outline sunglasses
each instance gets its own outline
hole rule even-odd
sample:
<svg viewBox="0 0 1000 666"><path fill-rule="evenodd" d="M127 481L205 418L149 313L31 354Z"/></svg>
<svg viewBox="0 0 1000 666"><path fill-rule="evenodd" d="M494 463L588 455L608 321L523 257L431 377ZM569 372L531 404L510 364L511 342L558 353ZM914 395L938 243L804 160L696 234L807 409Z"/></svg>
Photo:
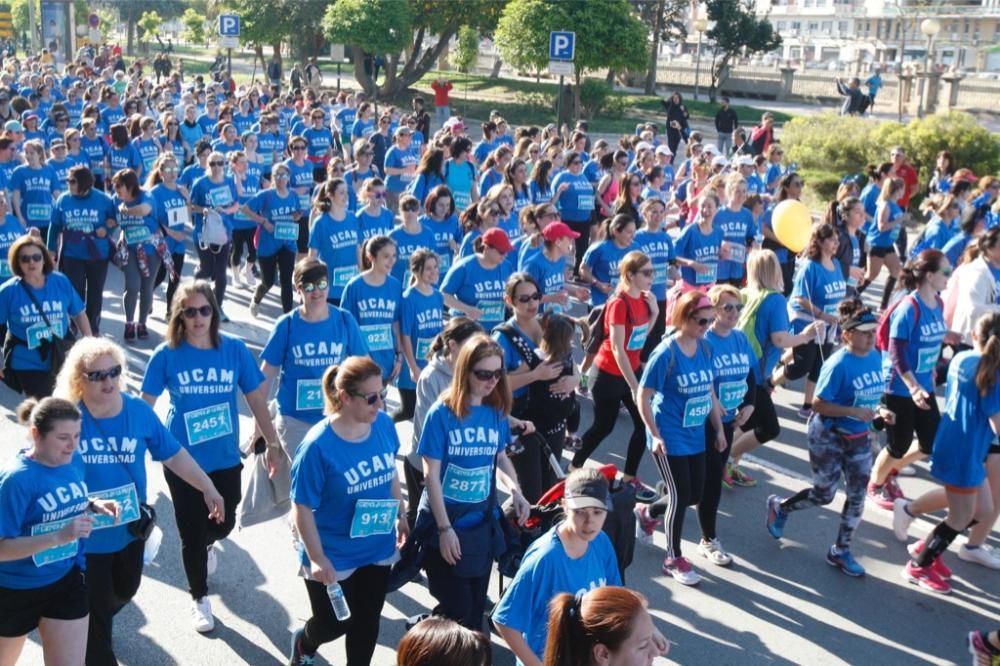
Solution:
<svg viewBox="0 0 1000 666"><path fill-rule="evenodd" d="M517 296L515 299L517 303L523 304L527 304L533 301L539 301L542 299L542 295L537 291L532 294Z"/></svg>
<svg viewBox="0 0 1000 666"><path fill-rule="evenodd" d="M740 303L728 303L720 307L725 313L740 312L744 309L744 304Z"/></svg>
<svg viewBox="0 0 1000 666"><path fill-rule="evenodd" d="M384 402L387 395L387 389L382 389L381 391L365 394L355 392L351 392L350 395L364 400L368 406L373 406L380 400Z"/></svg>
<svg viewBox="0 0 1000 666"><path fill-rule="evenodd" d="M370 196L375 199L385 199L386 197L386 193L384 192L374 192L370 194Z"/></svg>
<svg viewBox="0 0 1000 666"><path fill-rule="evenodd" d="M211 161L210 163L209 161L209 166L216 167L220 167L225 165L224 161Z"/></svg>
<svg viewBox="0 0 1000 666"><path fill-rule="evenodd" d="M78 181L74 178L68 178L67 181L68 184L76 184L77 182Z"/></svg>
<svg viewBox="0 0 1000 666"><path fill-rule="evenodd" d="M213 313L213 307L210 305L205 305L198 307L187 307L182 310L183 316L188 319L192 319L198 315L205 318L211 317Z"/></svg>
<svg viewBox="0 0 1000 666"><path fill-rule="evenodd" d="M572 166L583 164L581 160L574 160L569 163L570 166Z"/></svg>
<svg viewBox="0 0 1000 666"><path fill-rule="evenodd" d="M500 215L500 210L498 209L492 209L492 208L488 210L488 215L491 216L495 217Z"/></svg>
<svg viewBox="0 0 1000 666"><path fill-rule="evenodd" d="M373 152L367 151L361 151L363 152L358 152L357 155L359 157L371 157L373 156Z"/></svg>
<svg viewBox="0 0 1000 666"><path fill-rule="evenodd" d="M327 289L329 285L327 280L323 279L315 282L304 282L300 283L299 288L305 293L312 293L317 290L322 291Z"/></svg>
<svg viewBox="0 0 1000 666"><path fill-rule="evenodd" d="M178 172L180 170L176 167L162 167L160 170L161 173L165 173L174 174Z"/></svg>
<svg viewBox="0 0 1000 666"><path fill-rule="evenodd" d="M416 204L407 204L402 206L402 210L406 212L415 212L419 210L419 206Z"/></svg>
<svg viewBox="0 0 1000 666"><path fill-rule="evenodd" d="M275 180L288 180L291 176L287 173L277 173L273 176Z"/></svg>
<svg viewBox="0 0 1000 666"><path fill-rule="evenodd" d="M293 146L291 150L294 151L304 151L306 150L306 146Z"/></svg>
<svg viewBox="0 0 1000 666"><path fill-rule="evenodd" d="M698 324L698 326L703 327L709 326L715 322L715 318L695 318L691 317L690 320Z"/></svg>
<svg viewBox="0 0 1000 666"><path fill-rule="evenodd" d="M472 374L479 380L485 382L492 380L497 382L504 374L504 370L501 368L496 370L484 370L476 369L472 370Z"/></svg>
<svg viewBox="0 0 1000 666"><path fill-rule="evenodd" d="M43 256L40 252L36 254L23 254L18 257L20 263L35 263L43 261Z"/></svg>
<svg viewBox="0 0 1000 666"><path fill-rule="evenodd" d="M651 268L647 268L636 271L636 273L648 278L654 276L655 270Z"/></svg>
<svg viewBox="0 0 1000 666"><path fill-rule="evenodd" d="M96 383L102 382L106 379L117 379L122 373L123 369L121 365L116 365L111 368L104 370L87 371L83 374L89 382Z"/></svg>
<svg viewBox="0 0 1000 666"><path fill-rule="evenodd" d="M952 271L951 267L943 267L937 272L946 277L949 277L952 273Z"/></svg>

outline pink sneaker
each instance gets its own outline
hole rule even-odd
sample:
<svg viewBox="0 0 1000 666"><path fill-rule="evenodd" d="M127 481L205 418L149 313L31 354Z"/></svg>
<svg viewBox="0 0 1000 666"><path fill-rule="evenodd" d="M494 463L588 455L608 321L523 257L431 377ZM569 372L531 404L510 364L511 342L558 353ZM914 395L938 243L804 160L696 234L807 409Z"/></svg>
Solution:
<svg viewBox="0 0 1000 666"><path fill-rule="evenodd" d="M908 562L906 566L902 572L902 576L910 582L930 591L940 594L948 594L952 591L950 584L938 575L931 566L925 567L915 567L912 562Z"/></svg>
<svg viewBox="0 0 1000 666"><path fill-rule="evenodd" d="M875 485L874 483L870 482L867 489L867 498L881 508L892 511L894 500L887 489L887 484L880 486Z"/></svg>
<svg viewBox="0 0 1000 666"><path fill-rule="evenodd" d="M943 562L943 553L935 559L930 566L939 577L945 580L951 579L953 574L951 569ZM909 545L907 549L912 558L916 559L924 549L925 545L924 539Z"/></svg>
<svg viewBox="0 0 1000 666"><path fill-rule="evenodd" d="M678 582L684 585L691 586L697 585L701 580L701 576L694 571L692 566L686 558L682 557L665 559L661 570Z"/></svg>
<svg viewBox="0 0 1000 666"><path fill-rule="evenodd" d="M637 541L645 545L652 545L654 532L660 521L649 516L648 510L648 506L644 504L637 504L634 509L634 513L636 520L636 526L635 533Z"/></svg>
<svg viewBox="0 0 1000 666"><path fill-rule="evenodd" d="M897 499L906 499L905 496L898 483L897 477L895 475L891 475L887 480L884 486L884 490L894 501Z"/></svg>

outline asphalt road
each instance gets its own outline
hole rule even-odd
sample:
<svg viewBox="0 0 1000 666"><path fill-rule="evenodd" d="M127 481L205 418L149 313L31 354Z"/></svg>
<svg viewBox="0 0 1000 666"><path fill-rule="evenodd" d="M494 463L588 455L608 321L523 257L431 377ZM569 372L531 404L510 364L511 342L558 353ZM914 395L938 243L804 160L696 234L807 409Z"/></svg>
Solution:
<svg viewBox="0 0 1000 666"><path fill-rule="evenodd" d="M667 664L945 664L968 661L963 638L969 629L1000 627L1000 573L958 560L955 545L946 557L955 572L954 594L943 598L915 588L899 577L907 552L893 537L890 514L869 504L856 538L854 552L869 574L861 579L849 578L825 563L824 555L836 532L843 494L827 507L791 516L782 543L775 542L763 528L765 500L769 494L789 495L807 485L808 465L803 424L791 406L801 401L798 391L778 390L775 395L783 433L760 452L747 467L761 482L756 488L724 491L719 521L719 537L736 560L730 568L715 567L697 555L697 520L690 510L685 527L685 551L704 580L697 588L685 588L660 573L665 535L658 529L655 548L637 546L635 560L627 572L628 585L646 594L659 628L673 643ZM137 598L117 616L115 647L121 663L129 665L272 665L286 662L291 632L309 616L308 601L297 568L287 526L282 519L240 531L221 544L218 571L210 580L210 596L216 618L216 630L204 636L191 629L189 605L170 500L159 466L150 462L150 500L156 506L165 538L158 559L147 568ZM405 618L433 605L424 585L411 583L387 599L374 665L393 665ZM274 292L267 299L257 322L247 312L249 291L230 288L225 310L233 321L223 329L243 338L258 352L279 309ZM151 338L130 348L129 385L137 387L147 358L164 333L162 289L150 323ZM0 390L0 456L10 456L24 441L24 431L12 421L17 398L4 385ZM121 336L121 272L111 267L105 309L106 335ZM597 452L595 461L622 464L629 429L623 419ZM904 490L912 497L932 487L924 465L918 465L918 476L901 480ZM19 664L42 664L37 635L31 635ZM322 647L319 663L344 663L341 641ZM513 658L494 634L496 664L513 664ZM639 473L648 480L656 480L655 468L647 457ZM591 422L591 402L583 399L584 428ZM924 533L930 523L917 521L910 534ZM994 530L990 543L1000 548L1000 533ZM405 424L399 434L405 442L411 431ZM251 427L244 408L241 428ZM495 580L489 589L494 600L498 588ZM157 410L164 414L167 404L161 399Z"/></svg>

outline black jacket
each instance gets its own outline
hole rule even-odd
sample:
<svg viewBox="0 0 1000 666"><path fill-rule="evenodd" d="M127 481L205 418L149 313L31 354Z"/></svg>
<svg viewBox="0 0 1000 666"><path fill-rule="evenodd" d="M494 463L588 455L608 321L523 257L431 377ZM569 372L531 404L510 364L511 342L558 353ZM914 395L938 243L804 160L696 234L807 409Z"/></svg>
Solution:
<svg viewBox="0 0 1000 666"><path fill-rule="evenodd" d="M737 115L733 109L730 107L725 109L720 109L715 116L715 124L716 130L720 133L730 133L738 127L739 123Z"/></svg>

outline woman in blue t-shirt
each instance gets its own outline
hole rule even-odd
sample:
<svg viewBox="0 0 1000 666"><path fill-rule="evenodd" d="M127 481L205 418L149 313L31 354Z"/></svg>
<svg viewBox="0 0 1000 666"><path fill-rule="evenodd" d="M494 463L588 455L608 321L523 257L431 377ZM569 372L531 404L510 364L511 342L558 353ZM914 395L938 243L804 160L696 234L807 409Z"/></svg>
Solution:
<svg viewBox="0 0 1000 666"><path fill-rule="evenodd" d="M876 458L868 488L868 497L883 508L892 510L894 501L904 496L896 481L896 474L902 467L930 456L941 416L935 395L937 367L947 330L944 320L944 309L940 294L946 287L951 271L948 261L939 250L927 249L906 264L900 275L900 290L906 292L891 311L889 326L889 346L883 364L888 384L884 403L896 416L896 423L887 427L887 444ZM912 446L915 432L919 445Z"/></svg>
<svg viewBox="0 0 1000 666"><path fill-rule="evenodd" d="M504 320L506 314L503 300L504 286L512 271L506 258L513 248L505 232L497 228L491 228L473 241L474 253L456 262L447 273L441 285L444 302L451 310L452 315L464 315L481 324L485 330L490 331Z"/></svg>
<svg viewBox="0 0 1000 666"><path fill-rule="evenodd" d="M601 226L602 240L588 247L579 266L580 278L590 284L590 294L591 306L604 305L612 294L617 290L620 278L619 262L631 251L637 248L633 242L637 224L635 219L625 214L619 214L604 221Z"/></svg>
<svg viewBox="0 0 1000 666"><path fill-rule="evenodd" d="M114 174L111 180L113 190L117 221L122 230L121 236L127 245L127 264L123 267L125 286L122 303L125 316L124 341L129 342L137 338L141 340L148 338L146 322L151 311L154 282L162 260L156 248L162 239L155 211L155 202L149 194L140 188L137 173L129 169L123 169ZM139 307L138 317L135 316L137 303Z"/></svg>
<svg viewBox="0 0 1000 666"><path fill-rule="evenodd" d="M888 269L890 276L887 281L882 300L882 310L886 309L889 297L894 289L896 281L902 266L895 245L903 225L909 218L909 214L904 212L896 202L905 194L905 184L901 178L887 178L883 185L867 240L870 245L866 278L867 285L879 277L883 265Z"/></svg>
<svg viewBox="0 0 1000 666"><path fill-rule="evenodd" d="M45 398L40 402L26 401L17 408L18 419L29 428L30 446L15 453L0 464L0 591L3 601L3 611L0 615L0 653L6 663L16 663L29 632L39 628L45 664L83 664L85 659L88 630L89 601L82 540L89 538L98 519L114 523L121 509L117 502L90 496L80 467L75 462L80 429L80 412L72 402L57 398Z"/></svg>
<svg viewBox="0 0 1000 666"><path fill-rule="evenodd" d="M195 274L195 279L210 279L214 283L216 300L221 308L225 295L232 234L232 217L240 208L235 182L225 174L225 155L213 150L207 157L208 170L206 175L196 178L190 192L191 209L193 213L193 237L199 257L199 266ZM224 312L220 312L223 322L229 321Z"/></svg>
<svg viewBox="0 0 1000 666"><path fill-rule="evenodd" d="M363 252L365 257L362 272L348 282L344 290L341 302L343 309L352 314L360 326L371 356L383 368L383 380L387 385L395 380L401 369L403 358L399 342L400 334L399 311L402 294L402 284L390 274L397 260L396 244L386 235L377 235L364 242Z"/></svg>
<svg viewBox="0 0 1000 666"><path fill-rule="evenodd" d="M272 472L278 469L281 445L268 410L263 375L242 339L220 333L220 311L210 283L201 280L182 284L177 290L164 342L155 349L148 362L141 389L142 398L152 406L165 390L170 394L170 404L166 424L172 434L209 476L224 500L225 511L206 514L202 492L169 470L165 471L182 546L182 557L190 594L194 603L195 628L199 631L209 631L214 624L208 599L208 578L216 558L211 545L228 536L235 524L237 506L241 498L241 463L237 393L242 392L267 445L267 463Z"/></svg>
<svg viewBox="0 0 1000 666"><path fill-rule="evenodd" d="M473 145L470 140L464 137L459 137L452 141L449 151L451 156L446 162L443 169L444 183L452 194L456 209L463 210L479 200L479 193L475 183L476 172L475 167L469 159Z"/></svg>
<svg viewBox="0 0 1000 666"><path fill-rule="evenodd" d="M431 247L436 253L440 261L439 276L443 277L450 268L459 251L462 238L462 231L458 218L455 214L455 204L450 192L446 186L440 185L432 189L423 201L425 214L420 217L421 224L431 228L436 243Z"/></svg>
<svg viewBox="0 0 1000 666"><path fill-rule="evenodd" d="M726 451L728 444L721 420L722 411L715 390L712 350L703 339L716 314L712 301L700 291L694 290L681 295L674 308L672 323L677 333L659 344L648 361L639 384L639 410L646 428L647 445L667 490L662 497L638 512L639 524L648 533L650 523L663 519L668 551L661 570L683 585L697 585L701 579L681 552L681 535L687 507L699 503L704 489L706 462L706 422L710 421L715 435L708 443L719 452ZM712 559L714 545L699 546L699 552ZM723 551L716 554L716 563L723 564Z"/></svg>
<svg viewBox="0 0 1000 666"><path fill-rule="evenodd" d="M436 286L439 279L439 260L433 250L424 247L418 249L410 256L408 274L412 276L410 283L404 287L400 309L400 347L405 363L401 369L397 385L400 395L400 409L392 416L395 423L413 418L416 402L416 383L423 369L429 363L433 341L444 328L444 299Z"/></svg>
<svg viewBox="0 0 1000 666"><path fill-rule="evenodd" d="M767 531L776 539L781 539L789 513L829 504L834 498L842 476L845 480L846 498L835 543L828 550L825 561L850 576L859 577L865 574L865 568L857 562L850 549L852 538L861 520L872 459L870 425L878 417L888 423L894 422L894 414L881 404L885 386L880 353L874 349L875 332L878 325L878 317L857 298L842 301L839 307L839 324L845 345L830 357L824 365L817 384L812 416L808 422L807 431L813 485L784 500L773 494L767 499Z"/></svg>
<svg viewBox="0 0 1000 666"><path fill-rule="evenodd" d="M471 630L481 630L489 580L494 558L505 546L496 539L499 516L496 482L502 480L512 496L518 520L525 521L530 507L521 492L513 465L504 450L513 439L512 429L534 430L531 424L510 417L511 395L503 365L503 351L496 342L485 336L478 335L465 342L459 353L450 386L426 415L417 451L422 455L426 487L413 531L426 535L426 554L424 562L431 594L438 602L432 613L452 618Z"/></svg>
<svg viewBox="0 0 1000 666"><path fill-rule="evenodd" d="M414 196L404 193L398 200L401 223L392 229L388 235L396 243L397 253L397 261L393 267L392 274L401 284L404 290L412 283L412 275L409 269L411 256L418 250L422 248L433 248L436 243L433 229L424 225L420 220L420 204Z"/></svg>
<svg viewBox="0 0 1000 666"><path fill-rule="evenodd" d="M321 381L324 411L328 415L308 432L293 461L291 492L293 518L299 543L300 573L304 579L312 614L303 627L293 632L290 664L310 663L321 645L346 635L345 651L348 664L370 664L378 639L391 563L409 532L395 461L400 443L391 419L382 410L386 393L382 379L382 368L368 357L354 356L326 370ZM343 618L330 600L339 597L351 615Z"/></svg>
<svg viewBox="0 0 1000 666"><path fill-rule="evenodd" d="M26 141L23 148L25 163L14 168L6 185L6 189L11 193L11 209L26 228L37 227L45 239L51 219L53 202L58 198L62 185L53 168L45 163L45 148L41 141Z"/></svg>
<svg viewBox="0 0 1000 666"><path fill-rule="evenodd" d="M667 303L667 288L671 286L676 275L676 254L673 241L664 227L666 215L666 205L662 199L652 198L643 202L640 208L644 226L637 231L632 244L650 258L654 271L653 282L650 289L657 301L659 314L650 331L642 353L642 360L647 359L662 338L665 331Z"/></svg>
<svg viewBox="0 0 1000 666"><path fill-rule="evenodd" d="M348 184L342 178L333 178L326 181L321 187L314 202L309 242L309 255L314 258L318 258L325 263L330 273L328 277L329 285L327 299L334 305L340 305L343 289L351 278L359 272L361 248L361 241L357 218L348 211Z"/></svg>
<svg viewBox="0 0 1000 666"><path fill-rule="evenodd" d="M689 224L685 226L675 244L676 260L681 267L681 274L684 289L708 289L714 284L717 278L719 264L723 253L724 232L714 222L720 203L718 195L707 188L698 196L697 203L698 216L696 224Z"/></svg>
<svg viewBox="0 0 1000 666"><path fill-rule="evenodd" d="M359 208L356 215L359 232L359 240L363 242L375 236L389 234L395 225L395 218L391 210L385 207L386 194L385 185L382 179L376 177L365 180L362 189L362 199L365 203L364 207Z"/></svg>
<svg viewBox="0 0 1000 666"><path fill-rule="evenodd" d="M155 202L154 213L158 225L165 238L170 261L164 256L154 283L154 290L165 278L168 282L166 292L166 319L169 319L170 307L182 274L186 252L185 248L191 217L190 208L186 194L178 185L180 166L176 157L169 153L163 153L157 160L146 181L146 187Z"/></svg>
<svg viewBox="0 0 1000 666"><path fill-rule="evenodd" d="M580 264L589 244L591 224L596 202L594 187L583 173L583 156L575 151L565 154L566 169L555 176L552 182L551 188L555 198L553 202L557 205L561 215L561 219L575 231L581 234L576 240L576 260L575 273L580 270Z"/></svg>

